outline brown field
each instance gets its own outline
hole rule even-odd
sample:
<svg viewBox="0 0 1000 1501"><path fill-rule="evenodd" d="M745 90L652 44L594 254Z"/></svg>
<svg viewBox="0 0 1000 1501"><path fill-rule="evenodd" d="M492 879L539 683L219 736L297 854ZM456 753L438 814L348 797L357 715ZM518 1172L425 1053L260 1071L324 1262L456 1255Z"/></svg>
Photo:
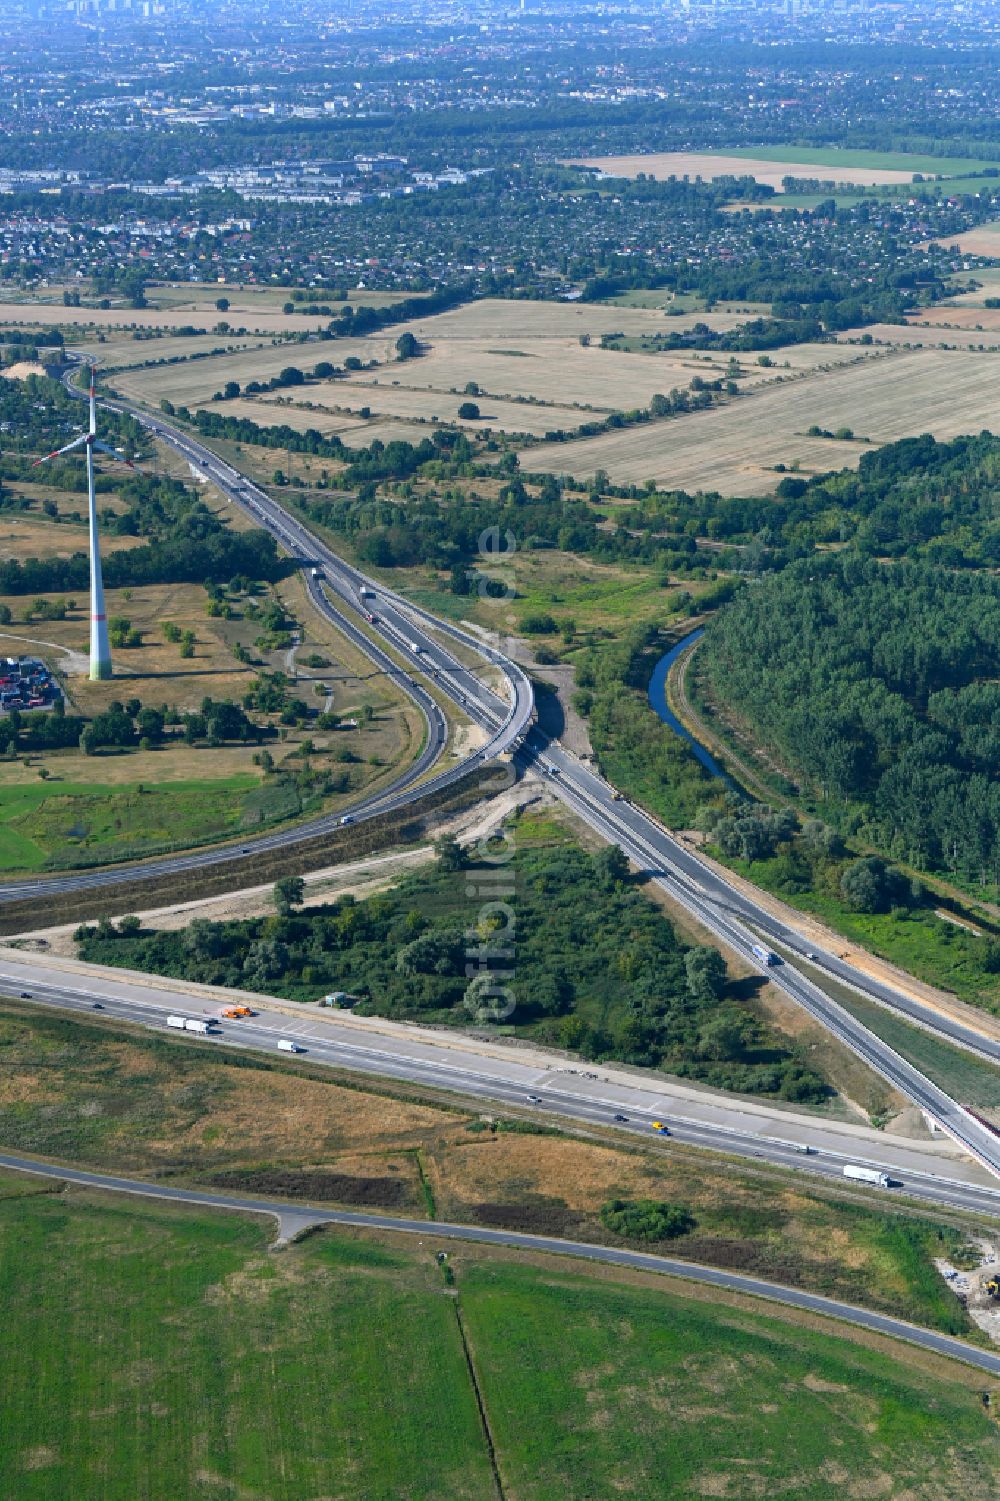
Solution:
<svg viewBox="0 0 1000 1501"><path fill-rule="evenodd" d="M978 329L993 332L1000 332L1000 309L962 306L946 303L923 309L911 319L911 326L919 328L925 325L932 328L943 327L965 330ZM1000 253L1000 241L998 241L998 253Z"/></svg>
<svg viewBox="0 0 1000 1501"><path fill-rule="evenodd" d="M554 428L576 428L588 414L572 407L498 399L491 396L468 397L463 395L391 384L385 379L376 385L342 381L323 383L316 387L314 399L325 397L333 404L356 411L367 406L375 416L456 425L471 430L493 428L503 431L540 436ZM467 420L459 418L458 411L463 402L473 399L480 410L479 418ZM598 414L608 412L609 408L597 408Z"/></svg>
<svg viewBox="0 0 1000 1501"><path fill-rule="evenodd" d="M293 288L251 284L234 286L216 282L185 282L181 283L156 283L147 287L146 298L153 308L190 308L215 311L215 301L223 296L230 301L230 312L281 312L283 305L292 299ZM380 307L400 301L405 296L420 296L425 294L350 288L347 299L349 305ZM344 302L336 302L331 292L320 289L302 288L314 302L336 308L345 306Z"/></svg>
<svg viewBox="0 0 1000 1501"><path fill-rule="evenodd" d="M634 178L643 173L657 180L699 176L708 182L722 176L751 176L760 183L771 185L780 193L784 177L866 186L912 183L912 171L890 170L843 166L824 166L789 162L785 163L711 153L689 152L658 153L604 157L575 158L565 164L596 168L608 176Z"/></svg>
<svg viewBox="0 0 1000 1501"><path fill-rule="evenodd" d="M341 363L350 353L379 364L375 370L354 373L349 380L321 381L287 395L235 400L215 408L265 424L287 423L300 431L312 427L355 444L370 442L377 433L359 427L351 414L368 405L375 419L392 427L392 436L420 437L419 428L399 431L397 423L456 422L467 384L475 382L483 394L474 398L482 414L466 425L540 436L553 429L573 430L592 417L648 405L653 394L688 385L696 374L713 381L726 373L729 355L679 352L603 350L595 336L598 329L632 338L688 327L699 318L723 330L744 320L746 313L686 314L674 320L658 309L492 301L477 304L409 325L424 347L422 357L402 363L396 359L392 334L301 348L262 348L181 365L126 372L113 380L122 395L154 405L167 398L176 405L203 406L229 379L241 383L270 378L291 362L308 371L322 357ZM868 356L846 346L815 344L782 351L769 369L759 365L753 352L740 357L744 386L772 383L786 371L801 372ZM573 324L595 340L584 348Z"/></svg>
<svg viewBox="0 0 1000 1501"><path fill-rule="evenodd" d="M156 405L165 398L179 405L208 405L214 393L232 379L243 385L252 380L264 381L272 378L287 366L296 366L307 373L322 359L341 365L347 356L356 355L365 359L383 356L392 342L382 338L377 352L373 346L374 342L360 338L262 347L231 355L224 355L175 365L126 372L113 378L113 386L129 399Z"/></svg>
<svg viewBox="0 0 1000 1501"><path fill-rule="evenodd" d="M577 340L547 339L521 342L522 358L495 355L485 341L433 342L424 356L384 372L354 375L352 385L377 383L379 392L398 381L400 388L431 390L461 402L465 383L475 380L485 395L474 398L483 410L492 397L524 396L565 408L577 408L576 425L591 414L647 406L654 393L687 386L695 375L709 381L726 376L730 354L680 351L617 351L592 344L584 349ZM811 371L819 366L840 364L862 353L820 343L798 345L772 354L774 367L759 367L755 351L738 356L743 386L772 383L784 370ZM560 421L547 423L547 427L571 425Z"/></svg>
<svg viewBox="0 0 1000 1501"><path fill-rule="evenodd" d="M221 321L228 321L232 327L244 327L256 332L275 333L318 330L330 322L326 316L314 317L298 313L285 316L279 311L218 312L213 306L201 311L193 308L135 309L124 307L104 309L32 303L2 302L0 306L0 324L19 327L58 326L66 329L79 327L104 329L171 328L189 326L211 330Z"/></svg>
<svg viewBox="0 0 1000 1501"><path fill-rule="evenodd" d="M250 620L227 620L206 615L206 594L201 584L161 585L107 591L107 615L127 617L144 636L141 647L114 651L115 677L110 683L92 683L86 678L89 629L85 595L81 594L66 621L23 621L32 600L25 596L4 596L15 619L0 632L0 653L11 654L24 649L24 641L39 643L31 648L67 676L68 693L82 713L97 713L113 699L134 694L145 702L195 710L204 696L239 699L260 669L236 662L231 647L239 640L269 668L289 669L286 652L259 653L253 644L261 626ZM323 701L314 691L314 683L324 683L333 689L333 706L347 717L367 701L387 723L394 722L402 702L392 683L373 673L370 662L309 605L300 576L295 575L278 586L277 592L303 626L301 656L316 651L329 658L329 668L311 669L295 663L301 696L321 708ZM169 620L196 633L195 657L182 659L179 646L165 641L161 625ZM390 744L376 746L369 730L364 737L366 753L391 751ZM349 731L338 731L338 744L348 744Z"/></svg>
<svg viewBox="0 0 1000 1501"><path fill-rule="evenodd" d="M525 471L564 473L586 478L602 467L618 482L641 482L649 478L665 486L748 495L769 494L779 480L772 465L797 463L804 475L856 464L866 445L804 437L812 423L832 430L845 425L877 445L927 430L942 439L987 428L1000 429L1000 400L988 355L923 348L800 379L787 386L774 385L723 408L572 443L543 445L520 455Z"/></svg>
<svg viewBox="0 0 1000 1501"><path fill-rule="evenodd" d="M69 342L70 349L94 356L104 367L129 367L153 360L177 358L186 359L219 348L238 353L242 350L270 346L270 339L265 342L264 336L233 337L229 335L176 336L166 335L155 338L134 338L132 334L112 334L103 336L103 342L95 334L92 338Z"/></svg>
<svg viewBox="0 0 1000 1501"><path fill-rule="evenodd" d="M504 350L511 347L507 341L546 338L575 338L584 333L596 339L603 333L619 331L629 335L673 328L682 329L699 320L723 331L741 321L738 315L719 313L693 313L682 318L670 318L660 309L593 303L484 299L444 313L411 321L407 326L420 341L490 340L493 348Z"/></svg>
<svg viewBox="0 0 1000 1501"><path fill-rule="evenodd" d="M285 425L297 431L315 430L326 436L338 435L349 447L364 447L378 439L384 443L397 440L419 443L428 434L425 426L418 423L377 418L363 419L354 414L338 413L318 404L304 402L280 403L274 398L239 398L233 401L212 405L227 415L251 420L262 426ZM267 481L276 467L287 468L287 460L281 451L261 449L260 476ZM293 455L296 470L305 476L311 474L313 466L309 463L299 466L303 456ZM318 459L316 471L336 466L330 459ZM309 388L324 393L329 387ZM244 455L250 450L244 445Z"/></svg>
<svg viewBox="0 0 1000 1501"><path fill-rule="evenodd" d="M363 1083L345 1084L300 1073L236 1066L199 1050L98 1033L48 1018L40 1045L15 1002L4 1006L0 1025L10 1065L0 1078L0 1109L35 1152L65 1156L67 1135L82 1121L93 1122L71 1156L122 1172L170 1171L202 1185L218 1181L230 1190L427 1214L426 1182L439 1218L607 1241L598 1217L601 1203L613 1197L664 1199L690 1206L697 1220L694 1232L673 1244L672 1252L688 1259L721 1264L909 1314L913 1308L911 1274L880 1243L876 1216L859 1207L859 1198L831 1185L793 1183L787 1174L727 1162L696 1149L565 1136L489 1131L473 1111L417 1103Z"/></svg>
<svg viewBox="0 0 1000 1501"><path fill-rule="evenodd" d="M33 516L2 513L0 517L0 559L47 558L70 558L74 553L87 551L87 533L85 524L58 523ZM143 545L142 539L130 537L108 537L102 544L102 549L107 552ZM77 496L67 497L63 491L58 497L62 509L86 507L86 499ZM16 620L31 601L24 596L19 603L10 600Z"/></svg>
<svg viewBox="0 0 1000 1501"><path fill-rule="evenodd" d="M992 221L955 236L943 237L938 243L946 244L949 248L955 245L962 254L989 257L1000 256L1000 221Z"/></svg>
<svg viewBox="0 0 1000 1501"><path fill-rule="evenodd" d="M847 343L856 346L860 335L870 335L877 345L890 345L901 348L943 348L976 349L982 345L988 350L1000 349L1000 327L989 329L978 317L974 325L966 327L936 324L925 326L922 319L901 325L891 324L873 324L839 333L836 337L841 344ZM963 311L956 307L955 313Z"/></svg>

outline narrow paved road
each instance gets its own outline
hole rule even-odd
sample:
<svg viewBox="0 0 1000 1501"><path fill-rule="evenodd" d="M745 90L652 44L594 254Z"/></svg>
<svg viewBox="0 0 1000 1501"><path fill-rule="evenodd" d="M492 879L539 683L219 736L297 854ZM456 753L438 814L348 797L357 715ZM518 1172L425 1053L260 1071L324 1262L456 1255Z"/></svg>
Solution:
<svg viewBox="0 0 1000 1501"><path fill-rule="evenodd" d="M82 1187L172 1201L196 1208L209 1208L272 1216L296 1227L331 1224L543 1252L668 1275L794 1307L908 1342L978 1368L1000 1378L1000 1356L908 1322L822 1296L743 1275L659 1255L556 1238L436 1221L424 1221L188 1190L38 1162L4 1153L0 1158L0 1168L42 1175Z"/></svg>

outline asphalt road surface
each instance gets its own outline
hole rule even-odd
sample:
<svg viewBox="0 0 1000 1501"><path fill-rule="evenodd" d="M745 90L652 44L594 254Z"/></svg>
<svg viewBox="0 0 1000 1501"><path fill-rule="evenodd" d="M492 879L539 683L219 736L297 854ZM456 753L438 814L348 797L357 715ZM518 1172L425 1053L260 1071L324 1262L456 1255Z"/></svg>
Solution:
<svg viewBox="0 0 1000 1501"><path fill-rule="evenodd" d="M740 896L707 865L644 812L618 797L610 784L559 746L542 742L533 731L526 749L540 760L556 793L595 830L620 847L636 865L720 940L756 967L860 1058L931 1117L980 1162L1000 1178L1000 1138L827 995L807 973L789 962L765 963L753 950L763 939L773 941L776 924L765 909ZM856 988L871 994L871 984L859 971L849 970ZM782 929L791 950L803 952L802 940L788 929ZM938 1020L940 1015L914 1001L911 1007Z"/></svg>
<svg viewBox="0 0 1000 1501"><path fill-rule="evenodd" d="M135 417L150 433L173 448L258 524L270 532L302 567L312 603L382 672L393 679L420 709L426 733L419 755L390 786L353 805L346 815L352 823L404 809L414 801L462 779L472 767L497 758L521 743L534 714L533 689L519 666L451 625L441 624L349 566L257 486L206 447L162 420L111 402ZM121 885L226 863L313 838L341 826L345 816L343 811L241 842L114 867L0 884L0 901ZM484 747L433 777L427 775L447 748L447 722L427 684L431 684L486 733ZM507 698L498 695L441 643L444 635L478 656L482 670L496 668L507 682ZM74 385L67 384L73 395L82 395Z"/></svg>
<svg viewBox="0 0 1000 1501"><path fill-rule="evenodd" d="M264 492L202 444L157 417L123 407L198 468L307 566L314 598L325 601L341 624L344 606L359 617L375 614L382 637L436 678L440 689L494 736L478 757L485 760L508 749L549 775L554 790L601 836L618 844L631 859L724 943L752 962L859 1057L930 1116L978 1161L1000 1178L1000 1138L829 997L807 973L789 962L768 967L754 955L754 944L780 942L801 955L803 942L751 899L736 892L721 877L645 813L624 801L595 772L532 728L533 694L527 678L515 664L456 629L432 617L349 567ZM957 1024L825 954L816 964L883 1004L887 1001L938 1034L945 1022L954 1041L992 1058L997 1046L964 1028L960 1039L954 1036ZM146 871L140 866L0 887L0 897L139 879ZM503 672L511 697L506 703L440 644L441 634L461 641ZM232 858L231 849L205 851L149 865L156 874ZM402 808L434 782L403 790L369 810L358 810L357 818L392 807ZM287 832L268 837L286 845L294 835ZM463 775L463 767L441 774L439 781ZM338 598L338 606L330 605L326 585ZM248 841L247 850L262 848L262 841Z"/></svg>
<svg viewBox="0 0 1000 1501"><path fill-rule="evenodd" d="M0 1168L42 1175L85 1188L126 1193L180 1203L195 1208L222 1209L277 1217L280 1226L291 1221L291 1228L329 1224L520 1249L663 1274L797 1308L916 1345L940 1355L959 1360L995 1376L1000 1376L1000 1356L898 1319L817 1295L731 1272L653 1254L550 1237L435 1221L423 1221L187 1190L37 1162L2 1153Z"/></svg>
<svg viewBox="0 0 1000 1501"><path fill-rule="evenodd" d="M188 1034L199 1046L235 1048L277 1057L279 1040L293 1041L309 1063L417 1085L540 1119L597 1126L649 1141L655 1120L664 1123L676 1141L775 1166L808 1172L846 1186L842 1171L849 1163L888 1172L893 1188L849 1184L849 1190L887 1205L898 1193L1000 1220L1000 1189L988 1175L941 1145L894 1137L818 1117L782 1112L677 1085L652 1073L570 1065L541 1055L416 1028L383 1026L310 1006L293 1015L258 1006L254 1018L229 1022L221 1013L233 996L186 992L182 982L151 983L136 975L105 976L98 970L75 972L47 966L42 956L20 960L6 953L0 960L0 989L16 996L26 993L32 1004L80 1013L99 1025L123 1021L184 1037L166 1026L171 1013L214 1022L211 1034Z"/></svg>

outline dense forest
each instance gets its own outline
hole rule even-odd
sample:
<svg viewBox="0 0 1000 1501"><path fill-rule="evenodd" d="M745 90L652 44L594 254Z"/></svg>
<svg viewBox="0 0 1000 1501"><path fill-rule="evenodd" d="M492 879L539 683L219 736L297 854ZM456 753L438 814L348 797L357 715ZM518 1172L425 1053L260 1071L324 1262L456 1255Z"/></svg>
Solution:
<svg viewBox="0 0 1000 1501"><path fill-rule="evenodd" d="M714 698L749 723L756 738L824 804L825 811L892 854L928 869L947 870L981 882L1000 880L1000 643L1000 579L917 564L885 564L841 555L799 562L745 590L711 623L700 651L701 667Z"/></svg>
<svg viewBox="0 0 1000 1501"><path fill-rule="evenodd" d="M495 887L497 865L467 866L456 846L446 847L434 868L414 873L391 891L359 901L348 895L325 907L239 922L194 921L184 932L117 933L108 923L83 935L79 951L85 959L309 1000L334 987L363 995L362 1013L469 1027L484 1019L479 971L501 978L514 991L515 1009L504 1021L520 1033L597 1058L657 1066L721 1087L797 1100L819 1100L829 1091L820 1078L730 995L718 953L684 946L663 914L630 882L625 858L614 848L592 857L569 843L526 848L521 841L511 871L510 919L486 910L466 893L479 873Z"/></svg>

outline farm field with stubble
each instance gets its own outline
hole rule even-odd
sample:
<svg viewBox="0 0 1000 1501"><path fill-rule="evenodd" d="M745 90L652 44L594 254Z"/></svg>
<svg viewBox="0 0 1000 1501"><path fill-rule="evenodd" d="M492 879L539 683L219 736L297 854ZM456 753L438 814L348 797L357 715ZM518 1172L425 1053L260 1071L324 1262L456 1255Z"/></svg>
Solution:
<svg viewBox="0 0 1000 1501"><path fill-rule="evenodd" d="M780 478L779 463L807 475L854 466L868 448L926 431L941 439L1000 425L1000 399L996 391L994 355L926 348L902 352L858 366L817 373L785 386L774 386L725 407L571 443L541 445L521 454L522 467L530 473L554 472L586 479L602 468L619 484L652 479L662 486L739 495L762 495L773 491ZM831 430L848 427L856 434L855 441L838 441L805 435L812 424Z"/></svg>
<svg viewBox="0 0 1000 1501"><path fill-rule="evenodd" d="M894 1345L839 1333L835 1326L651 1277L579 1272L554 1260L449 1244L447 1269L437 1266L434 1241L327 1229L275 1255L267 1250L272 1229L252 1220L114 1200L78 1190L60 1193L12 1178L0 1180L0 1283L5 1309L0 1389L5 1415L0 1490L23 1501L73 1494L75 1501L161 1501L222 1495L301 1501L301 1497L486 1501L502 1492L529 1501L577 1501L608 1492L641 1501L752 1493L775 1487L818 1501L835 1485L849 1494L988 1501L1000 1475L1000 1445L971 1371ZM35 1316L41 1287L47 1300L44 1323Z"/></svg>

